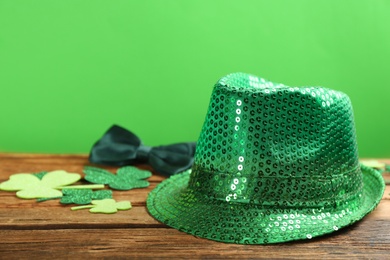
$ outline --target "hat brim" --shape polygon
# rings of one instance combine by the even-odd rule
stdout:
[[[383,179],[380,173],[374,169],[361,165],[363,177],[363,191],[357,203],[341,203],[335,208],[328,209],[314,208],[274,208],[251,204],[228,202],[210,198],[195,193],[187,187],[190,176],[190,170],[170,177],[158,185],[148,196],[147,207],[151,215],[161,222],[176,229],[202,238],[229,243],[250,244],[258,244],[277,243],[304,239],[308,239],[330,233],[359,221],[376,207],[382,198],[385,186]]]

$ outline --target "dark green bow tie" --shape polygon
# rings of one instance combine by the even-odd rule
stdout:
[[[146,163],[152,166],[154,170],[165,175],[170,175],[181,172],[188,169],[192,166],[195,150],[195,142],[180,143],[169,145],[152,147],[144,146],[139,138],[134,134],[126,129],[116,125],[113,125],[93,146],[90,153],[89,160],[93,163],[117,166],[130,165],[140,163]]]

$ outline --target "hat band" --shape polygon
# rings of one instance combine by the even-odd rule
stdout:
[[[265,206],[304,207],[333,207],[337,204],[356,199],[362,193],[362,173],[359,165],[351,170],[340,174],[334,174],[330,176],[319,175],[313,176],[247,176],[237,173],[233,174],[229,173],[221,173],[208,171],[194,164],[188,187],[195,192],[214,199],[225,200],[228,202],[236,202],[256,204]]]

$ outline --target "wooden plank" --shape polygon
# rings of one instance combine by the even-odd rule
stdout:
[[[0,208],[0,229],[42,229],[59,228],[63,229],[76,228],[82,228],[87,227],[92,228],[139,227],[144,226],[145,228],[152,227],[165,227],[165,225],[161,224],[148,214],[145,206],[137,206],[127,211],[121,211],[115,214],[90,214],[88,210],[80,211],[71,211],[69,206],[45,206],[39,205],[39,207],[20,207],[16,208],[12,207],[4,208]],[[390,216],[389,212],[390,206],[390,200],[383,200],[377,208],[365,218],[371,221],[383,222],[383,229],[390,232]],[[364,232],[370,232],[368,229]],[[363,225],[362,229],[366,228]]]
[[[0,211],[0,230],[11,229],[28,229],[32,230],[37,229],[72,229],[95,228],[100,228],[104,229],[111,228],[118,228],[122,227],[126,228],[131,227],[142,227],[146,228],[153,227],[165,227],[165,225],[157,221],[148,214],[145,207],[136,207],[126,211],[121,211],[115,214],[93,214],[88,212],[88,210],[78,211],[71,211],[69,207],[60,209],[58,208],[42,207],[38,209],[36,208],[15,208],[6,210],[2,209]]]
[[[49,201],[38,203],[34,200],[23,200],[16,198],[15,193],[0,191],[0,258],[5,259],[35,258],[46,259],[55,257],[62,258],[79,258],[83,257],[116,258],[224,258],[313,258],[313,254],[318,258],[388,258],[390,242],[390,186],[388,185],[381,202],[376,210],[357,223],[332,234],[311,240],[264,246],[259,245],[255,246],[227,244],[194,237],[163,225],[149,215],[145,207],[147,193],[166,177],[154,173],[149,180],[151,184],[150,188],[127,191],[114,191],[114,198],[118,200],[130,200],[134,207],[130,210],[108,215],[104,214],[90,214],[88,210],[70,211],[70,205],[62,205],[57,201]],[[68,171],[82,173],[83,165],[90,165],[85,155],[0,154],[0,182],[5,181],[12,173],[63,169]],[[115,173],[116,167],[103,167]],[[151,169],[146,165],[138,165],[144,169]],[[390,159],[384,161],[390,164]]]
[[[0,229],[52,229],[96,228],[141,227],[165,227],[165,225],[161,224],[148,214],[145,206],[137,206],[127,211],[121,211],[115,214],[90,214],[88,210],[76,211],[71,211],[69,206],[63,206],[58,203],[51,201],[51,206],[47,206],[40,204],[38,208],[32,204],[28,207],[14,207],[0,208]],[[383,222],[383,227],[390,231],[390,200],[382,200],[376,209],[365,218],[371,221]],[[364,232],[370,232],[368,229]]]
[[[154,173],[153,176],[148,179],[151,184],[149,188],[135,189],[128,191],[121,191],[113,190],[113,196],[117,201],[130,200],[133,208],[128,211],[121,211],[115,214],[92,214],[87,211],[89,210],[71,211],[70,208],[75,205],[63,205],[57,200],[52,200],[38,203],[36,200],[28,200],[17,198],[14,192],[10,192],[0,191],[2,203],[0,205],[0,229],[45,229],[68,228],[82,228],[99,227],[103,228],[114,227],[137,227],[141,225],[146,227],[165,226],[157,221],[146,212],[146,199],[149,192],[166,177]],[[70,172],[75,172],[79,173],[83,176],[82,170],[85,165],[90,165],[85,155],[45,155],[17,154],[0,154],[1,161],[0,182],[7,180],[11,174],[23,172],[36,172],[63,169]],[[115,173],[117,167],[102,167]],[[143,169],[151,170],[150,166],[144,165],[137,166]],[[88,182],[80,181],[75,184],[89,184]]]
[[[331,235],[309,240],[272,245],[245,245],[227,244],[199,238],[171,229],[163,228],[147,228],[93,229],[75,230],[69,229],[47,230],[3,230],[0,245],[1,257],[5,259],[34,258],[79,258],[83,257],[116,258],[122,257],[137,258],[205,258],[213,259],[222,258],[239,258],[243,259],[250,258],[281,258],[298,259],[319,258],[341,258],[358,259],[364,256],[374,259],[383,259],[388,258],[390,242],[390,236],[388,230],[384,230],[380,222],[372,221],[365,221],[344,230],[340,230],[337,235]],[[360,232],[365,225],[370,232]]]

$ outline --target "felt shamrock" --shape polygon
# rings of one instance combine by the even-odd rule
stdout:
[[[390,179],[386,178],[386,176],[390,171],[390,165],[386,164],[387,163],[380,162],[376,160],[361,160],[360,163],[366,166],[374,168],[380,172],[382,173],[384,180],[386,185],[390,184]]]
[[[376,160],[362,160],[359,162],[366,166],[374,168],[381,170],[384,170],[386,165],[385,163],[380,162]]]
[[[104,199],[102,200],[93,200],[91,205],[72,207],[71,210],[76,210],[90,208],[89,212],[94,213],[106,213],[108,214],[115,213],[119,210],[127,210],[131,208],[132,207],[130,201],[125,201],[117,202],[113,199]]]
[[[27,199],[47,197],[55,197],[62,196],[62,192],[58,190],[63,188],[65,186],[77,182],[81,178],[80,174],[74,173],[69,173],[62,170],[58,170],[45,173],[37,176],[37,175],[25,173],[22,173],[11,175],[9,180],[4,182],[0,184],[0,189],[8,191],[19,191],[15,194],[21,198]]]
[[[103,199],[112,198],[112,191],[110,190],[105,190],[95,191],[95,192],[91,189],[75,189],[70,187],[78,187],[76,186],[69,186],[70,188],[63,189],[62,194],[63,192],[63,196],[48,198],[43,198],[36,200],[39,202],[45,201],[53,199],[62,199],[59,201],[63,204],[87,204],[91,202],[93,200],[99,200]]]
[[[64,189],[63,192],[63,196],[60,201],[63,204],[72,204],[70,203],[79,204],[87,204],[94,200],[111,199],[112,197],[112,191],[110,190],[105,190],[95,191],[95,192],[90,189],[85,190],[71,189]]]
[[[99,168],[86,166],[84,169],[84,173],[86,174],[85,179],[90,182],[100,184],[108,184],[111,188],[119,190],[128,190],[136,188],[143,188],[149,186],[149,182],[143,179],[151,177],[151,172],[143,170],[139,170],[138,168],[130,166],[123,167],[117,170],[117,174],[113,174],[108,171]]]

